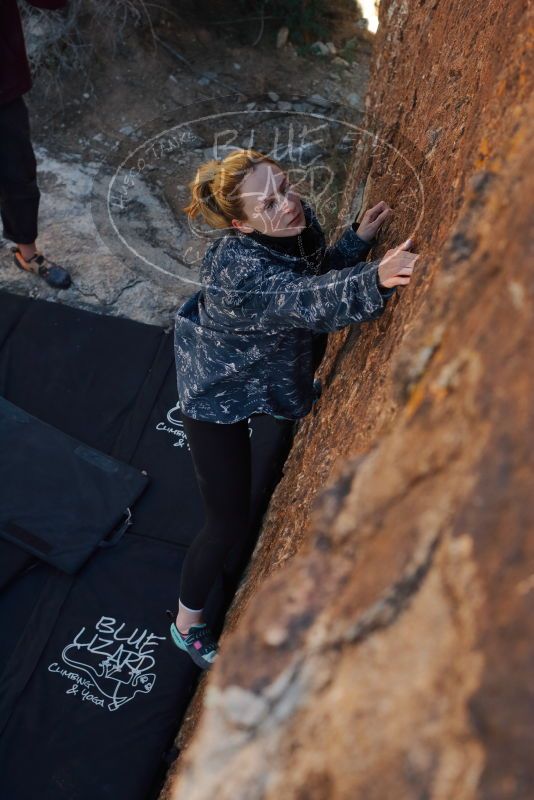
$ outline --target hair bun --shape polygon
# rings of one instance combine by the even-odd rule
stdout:
[[[222,163],[222,159],[212,159],[203,165],[203,179],[207,182],[212,181],[219,174],[219,170]]]

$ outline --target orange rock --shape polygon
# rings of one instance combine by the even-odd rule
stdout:
[[[196,730],[167,790],[171,800],[287,799],[318,800],[526,800],[534,783],[534,763],[530,757],[534,624],[532,612],[534,529],[534,313],[532,239],[534,135],[533,69],[527,27],[533,16],[521,0],[427,2],[382,0],[367,106],[398,148],[408,154],[424,189],[424,210],[409,171],[395,182],[401,162],[383,150],[376,166],[363,160],[353,164],[348,194],[369,178],[371,204],[383,198],[396,209],[395,217],[373,259],[410,234],[415,224],[425,264],[379,321],[331,335],[319,373],[324,386],[319,412],[303,422],[272,498],[246,579],[228,615],[218,662],[200,692],[194,714]],[[427,161],[427,131],[443,128]]]

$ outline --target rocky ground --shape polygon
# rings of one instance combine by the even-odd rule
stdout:
[[[191,231],[185,229],[180,205],[187,201],[187,181],[192,178],[197,164],[211,156],[210,141],[200,142],[183,159],[148,169],[137,183],[138,193],[125,224],[138,245],[124,248],[106,219],[107,209],[94,181],[105,187],[125,152],[132,152],[147,136],[180,124],[208,108],[221,112],[231,105],[250,111],[263,107],[285,114],[296,109],[326,113],[332,105],[343,103],[356,118],[362,106],[368,72],[372,36],[363,26],[334,32],[333,43],[316,45],[314,54],[299,55],[296,47],[277,32],[248,20],[246,30],[212,24],[214,15],[181,16],[175,4],[168,3],[152,14],[152,25],[125,26],[122,42],[93,60],[85,72],[70,72],[60,79],[59,91],[48,91],[43,78],[36,74],[33,90],[27,96],[41,195],[38,247],[50,258],[68,268],[73,283],[66,291],[51,288],[40,278],[16,269],[10,251],[12,243],[0,239],[1,289],[169,327],[178,304],[191,292],[196,266],[183,266],[183,255],[191,243]],[[347,43],[348,31],[361,33]],[[335,49],[345,47],[343,59]],[[217,6],[222,16],[224,3]]]

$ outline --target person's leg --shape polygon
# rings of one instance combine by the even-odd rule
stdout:
[[[71,283],[71,277],[67,270],[38,251],[36,244],[40,193],[37,183],[37,165],[31,141],[28,110],[22,96],[9,103],[0,105],[0,215],[3,226],[3,236],[16,244],[11,249],[16,266],[41,277],[53,288],[67,289]]]
[[[313,371],[316,372],[322,362],[323,357],[328,343],[328,332],[316,332],[313,337],[312,346]]]
[[[3,237],[17,244],[24,259],[28,259],[36,253],[36,246],[38,215],[40,192],[37,184],[36,161],[30,137],[30,128],[28,111],[22,96],[0,107],[0,211],[3,227]]]
[[[176,626],[184,634],[190,625],[200,621],[207,596],[222,566],[226,555],[233,545],[247,535],[249,527],[251,482],[251,452],[247,418],[235,423],[225,424],[202,421],[182,415],[183,423],[191,453],[199,488],[204,503],[205,523],[189,548],[182,569]]]

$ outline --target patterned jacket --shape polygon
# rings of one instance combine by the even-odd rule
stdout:
[[[320,233],[320,258],[313,272],[306,259],[276,251],[240,232],[227,234],[215,240],[205,251],[200,272],[201,287],[176,310],[174,338],[178,390],[181,412],[196,419],[224,423],[231,423],[262,412],[294,419],[304,416],[310,411],[314,397],[312,350],[313,339],[323,332],[338,330],[348,325],[376,319],[383,313],[387,301],[397,288],[379,289],[377,279],[379,260],[365,262],[372,243],[364,242],[350,226],[333,246],[326,248],[324,233],[311,206],[302,202],[306,221]]]

